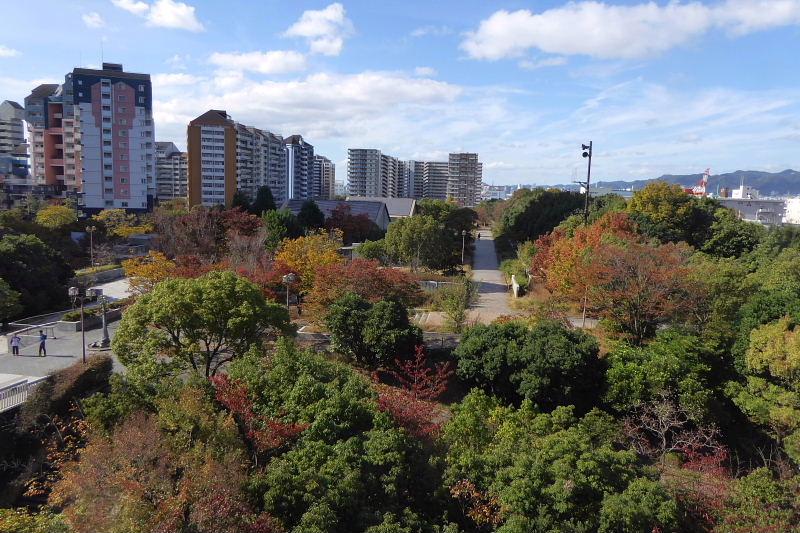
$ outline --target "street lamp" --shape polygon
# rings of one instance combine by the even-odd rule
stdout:
[[[465,244],[465,237],[467,233],[467,231],[463,229],[461,233],[462,237],[462,245],[461,258],[461,262],[462,266],[464,264]]]
[[[93,226],[88,226],[87,225],[86,230],[89,234],[90,238],[90,268],[94,268],[93,249],[93,232],[96,231],[97,227]]]
[[[102,322],[103,336],[102,340],[92,343],[92,348],[108,348],[110,345],[110,339],[107,327],[107,319],[106,315],[107,309],[108,297],[104,295],[102,289],[97,288],[95,289],[89,289],[87,292],[92,296],[96,296],[101,304],[102,306],[102,316],[101,314]]]
[[[591,140],[588,145],[582,143],[582,151],[583,149],[582,157],[588,158],[587,177],[585,184],[585,195],[584,218],[585,225],[588,225],[589,209],[590,180],[593,142]]]
[[[282,277],[282,281],[286,286],[286,300],[287,310],[289,309],[289,305],[290,285],[292,283],[297,279],[295,273],[288,273]]]
[[[85,365],[86,361],[86,351],[85,332],[84,309],[85,302],[90,300],[95,294],[95,289],[90,289],[87,291],[81,288],[75,287],[70,287],[68,290],[68,294],[73,303],[73,307],[80,303],[81,320],[82,352],[82,360]]]

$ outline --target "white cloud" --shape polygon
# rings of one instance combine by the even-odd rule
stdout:
[[[290,27],[282,36],[287,37],[305,37],[309,42],[311,52],[331,56],[339,55],[342,51],[345,39],[354,33],[353,23],[345,15],[345,7],[339,2],[328,5],[324,10],[306,10],[297,22]]]
[[[153,85],[159,88],[166,86],[178,86],[195,84],[203,80],[204,78],[199,77],[184,73],[163,73],[161,74],[156,74],[152,75],[152,81]]]
[[[152,26],[181,29],[196,32],[205,31],[203,24],[196,17],[194,7],[182,2],[177,2],[173,0],[157,0],[151,7],[147,17],[148,25]]]
[[[101,28],[105,26],[105,22],[100,14],[96,12],[91,12],[82,15],[82,19],[84,23],[87,27],[96,29]]]
[[[522,60],[519,62],[519,66],[525,69],[529,70],[533,70],[546,67],[559,66],[563,65],[567,63],[567,57],[551,57],[543,59],[534,61],[530,60]]]
[[[487,162],[483,163],[483,169],[512,169],[516,168],[516,165],[502,161],[493,161],[491,162]]]
[[[430,35],[437,36],[441,36],[453,34],[453,30],[447,26],[436,26],[430,25],[428,26],[421,27],[414,29],[411,33],[411,37],[420,37]]]
[[[164,61],[164,63],[171,66],[176,69],[185,70],[187,67],[186,62],[192,57],[188,55],[184,55],[176,54],[175,55]]]
[[[215,53],[210,56],[209,61],[223,69],[229,70],[248,71],[270,74],[286,73],[304,70],[306,66],[306,59],[304,55],[295,51],[271,51],[263,52],[256,51],[244,53]]]
[[[437,70],[431,67],[423,66],[421,67],[416,67],[414,72],[416,76],[425,77],[432,77],[437,75]]]
[[[114,5],[132,13],[139,16],[143,16],[147,13],[150,8],[150,5],[144,2],[135,0],[111,0]]]
[[[152,4],[136,0],[112,0],[113,4],[138,16],[146,18],[148,26],[181,29],[196,32],[204,31],[206,27],[196,18],[195,7],[185,3],[173,0],[157,0]]]
[[[21,52],[15,49],[8,47],[4,45],[0,45],[0,57],[12,57],[21,55]]]
[[[535,48],[548,53],[568,55],[586,55],[599,58],[638,58],[651,56],[688,43],[714,28],[724,29],[735,36],[769,28],[800,23],[800,0],[728,0],[712,6],[696,2],[688,3],[670,2],[663,6],[652,2],[634,5],[611,5],[595,1],[574,2],[537,14],[525,9],[512,12],[500,9],[481,22],[477,30],[469,33],[460,46],[471,58],[491,60],[524,56],[529,49]]]

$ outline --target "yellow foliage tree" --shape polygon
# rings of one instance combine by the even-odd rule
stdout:
[[[144,225],[131,226],[127,225],[120,227],[114,231],[114,234],[126,239],[130,238],[131,236],[136,235],[150,233],[154,231],[154,227],[149,224],[142,224]]]
[[[126,226],[132,226],[136,221],[135,215],[129,214],[123,209],[107,209],[102,211],[98,214],[93,216],[92,219],[102,223],[105,227],[108,235],[113,235],[118,234],[118,230]]]
[[[685,223],[691,215],[694,199],[685,193],[680,185],[661,182],[653,182],[635,193],[628,205],[628,211],[634,213],[641,213],[647,215],[656,223],[679,224]]]
[[[66,206],[57,205],[55,206],[49,206],[42,209],[36,214],[36,223],[47,228],[55,229],[76,221],[77,218],[74,210]]]
[[[345,259],[338,252],[342,245],[342,232],[337,229],[328,233],[320,231],[295,239],[285,239],[281,242],[279,250],[276,254],[275,259],[286,264],[300,275],[300,284],[302,292],[307,292],[312,289],[316,272],[319,267],[344,263]]]
[[[140,257],[125,261],[122,264],[126,274],[129,278],[130,284],[130,292],[135,296],[151,292],[157,284],[175,278],[176,276],[177,265],[163,254],[159,252],[150,251],[147,256]]]

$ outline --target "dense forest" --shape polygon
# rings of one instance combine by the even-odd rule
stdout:
[[[445,202],[425,202],[419,215],[391,225],[386,235],[365,245],[365,258],[347,262],[337,253],[350,230],[366,238],[373,229],[341,212],[338,225],[318,218],[310,207],[304,220],[274,209],[160,209],[150,221],[161,238],[151,255],[125,264],[135,295],[113,339],[113,351],[127,371],[113,375],[107,356],[59,372],[14,416],[3,420],[0,527],[2,531],[507,532],[759,532],[800,531],[800,232],[791,227],[767,228],[742,221],[712,199],[687,197],[680,188],[658,183],[639,191],[630,202],[614,195],[594,199],[585,218],[582,196],[554,190],[521,191],[508,201],[485,203],[473,212]],[[422,345],[422,331],[409,318],[409,310],[423,302],[420,271],[457,272],[463,239],[477,221],[493,227],[504,270],[526,280],[521,312],[488,324],[466,325],[455,349]],[[332,335],[326,350],[302,345],[294,335],[298,317],[280,303],[286,290],[302,296],[307,323]]]

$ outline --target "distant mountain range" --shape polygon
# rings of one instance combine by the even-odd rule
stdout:
[[[716,195],[718,188],[727,187],[734,189],[739,187],[742,182],[759,190],[761,196],[793,196],[800,195],[800,172],[789,169],[775,173],[759,171],[738,171],[710,176],[707,191]],[[655,179],[631,181],[600,181],[595,184],[599,187],[609,187],[613,189],[623,189],[633,187],[634,190],[639,190],[652,181],[665,181],[671,183],[677,183],[685,187],[695,186],[702,179],[702,173],[686,175],[663,175]]]

